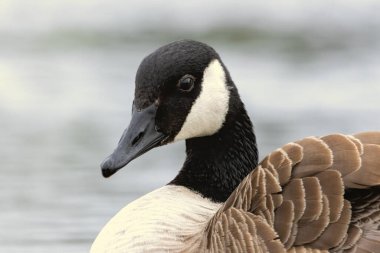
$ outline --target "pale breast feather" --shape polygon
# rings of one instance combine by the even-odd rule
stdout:
[[[124,252],[127,248],[129,252],[178,252],[189,246],[196,247],[199,240],[200,232],[205,229],[206,224],[222,204],[215,203],[188,189],[182,186],[168,185],[147,194],[131,203],[118,212],[107,224],[99,234],[91,248],[91,253],[110,252]]]

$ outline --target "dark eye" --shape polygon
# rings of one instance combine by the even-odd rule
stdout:
[[[184,75],[179,81],[177,85],[178,89],[184,92],[188,92],[192,90],[194,86],[195,78],[193,76],[189,75]]]

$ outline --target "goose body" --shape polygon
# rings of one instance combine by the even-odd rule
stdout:
[[[199,42],[185,40],[172,43],[161,47],[143,60],[136,75],[136,86],[132,120],[129,127],[124,133],[115,151],[102,164],[103,175],[109,177],[132,160],[153,148],[173,141],[186,140],[186,161],[177,176],[166,185],[130,203],[111,219],[98,235],[91,248],[92,253],[113,252],[296,252],[349,252],[380,253],[380,132],[366,132],[353,135],[334,134],[321,137],[310,137],[287,144],[271,153],[259,163],[255,137],[251,122],[240,99],[237,89],[219,56],[211,47]]]

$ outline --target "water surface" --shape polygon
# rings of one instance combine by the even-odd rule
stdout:
[[[353,2],[332,6],[323,1],[309,5],[281,4],[280,8],[248,1],[233,5],[226,1],[212,1],[208,7],[198,2],[172,5],[165,9],[160,1],[148,6],[136,1],[50,1],[32,1],[0,1],[0,118],[1,122],[0,141],[1,170],[0,252],[86,252],[100,229],[125,204],[147,192],[165,184],[175,176],[184,159],[184,143],[178,143],[149,152],[109,179],[101,178],[99,166],[100,161],[112,151],[130,118],[135,72],[142,58],[158,46],[176,39],[190,38],[201,40],[214,46],[228,67],[253,120],[261,156],[290,141],[312,135],[322,135],[335,132],[352,133],[360,131],[380,129],[380,60],[379,56],[380,22],[375,10],[380,6],[373,1]]]

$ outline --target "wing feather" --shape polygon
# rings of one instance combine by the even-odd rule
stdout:
[[[208,223],[199,251],[214,252],[281,252],[297,253],[348,252],[380,252],[380,132],[367,132],[354,135],[333,134],[319,138],[310,137],[286,145],[268,155],[241,183],[229,198]]]

